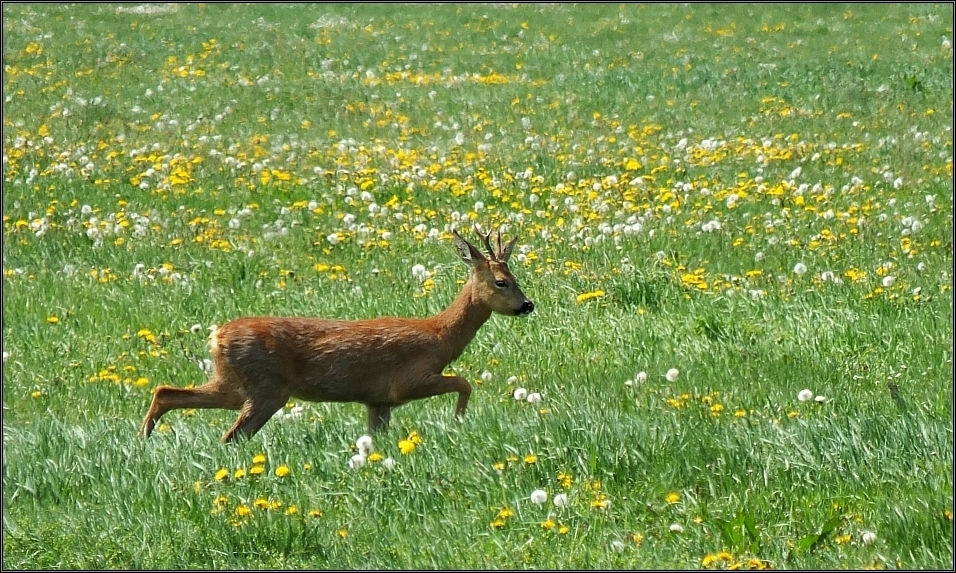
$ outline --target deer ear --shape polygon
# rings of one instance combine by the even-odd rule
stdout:
[[[506,245],[502,250],[499,256],[500,261],[506,263],[510,257],[517,240],[517,235],[509,242]]]
[[[454,230],[454,244],[457,252],[462,261],[471,267],[474,267],[476,263],[487,261],[486,257],[473,245],[464,239]]]

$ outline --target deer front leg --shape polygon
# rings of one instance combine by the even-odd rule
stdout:
[[[390,420],[391,412],[391,406],[381,406],[367,405],[368,417],[368,423],[370,432],[375,432],[381,429],[387,429]]]
[[[471,384],[464,378],[457,376],[445,376],[438,373],[427,377],[418,383],[399,390],[396,397],[397,401],[403,403],[408,401],[420,399],[452,392],[458,392],[458,400],[456,408],[456,416],[460,417],[464,415],[472,390]]]

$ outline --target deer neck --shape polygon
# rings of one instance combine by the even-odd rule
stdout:
[[[478,329],[490,318],[491,312],[490,308],[477,300],[474,295],[471,276],[458,295],[448,308],[432,318],[439,336],[448,354],[448,363],[458,358],[477,333]]]

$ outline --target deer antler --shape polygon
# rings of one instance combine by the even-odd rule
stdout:
[[[499,248],[496,252],[491,245],[490,240],[491,230],[486,233],[482,233],[477,223],[476,222],[475,227],[476,233],[481,237],[486,248],[492,260],[498,260],[500,252],[500,232],[499,230],[498,241]]]

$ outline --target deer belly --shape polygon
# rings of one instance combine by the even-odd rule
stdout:
[[[318,402],[350,402],[373,403],[385,403],[389,402],[390,386],[387,381],[374,377],[345,376],[345,377],[328,376],[319,378],[312,377],[293,387],[292,396],[304,400]]]

